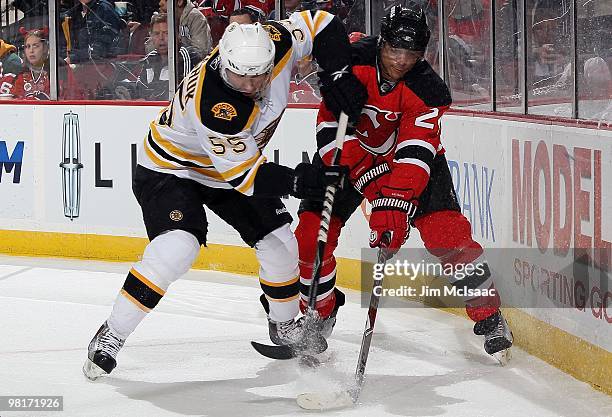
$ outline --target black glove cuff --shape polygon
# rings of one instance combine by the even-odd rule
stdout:
[[[256,175],[254,183],[254,195],[265,197],[279,197],[288,195],[293,188],[293,185],[295,177],[293,169],[274,163],[263,163],[259,169]]]
[[[355,75],[351,71],[349,67],[347,73],[345,69],[331,74],[325,73],[320,73],[321,86],[320,90],[322,95],[322,99],[327,107],[338,119],[340,112],[344,111],[349,117],[349,122],[353,123],[357,123],[363,106],[367,99],[367,90]]]

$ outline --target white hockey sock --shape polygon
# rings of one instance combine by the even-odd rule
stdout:
[[[136,328],[148,313],[139,308],[132,302],[127,299],[123,294],[119,293],[114,303],[112,312],[107,321],[110,328],[123,339],[126,339]]]
[[[267,235],[255,245],[256,255],[260,264],[259,278],[261,286],[269,303],[269,318],[276,322],[282,322],[290,320],[297,316],[299,309],[299,282],[298,251],[297,242],[293,233],[288,225],[283,225]]]

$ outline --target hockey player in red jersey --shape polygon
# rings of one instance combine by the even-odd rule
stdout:
[[[369,221],[371,230],[370,247],[380,247],[383,232],[391,232],[392,239],[385,249],[390,255],[395,254],[407,239],[411,225],[418,229],[427,250],[445,265],[457,265],[482,262],[483,248],[471,237],[471,224],[460,211],[440,137],[440,118],[452,103],[449,89],[423,57],[430,35],[424,11],[415,3],[411,1],[406,7],[394,6],[382,20],[380,37],[365,38],[353,44],[353,72],[367,88],[369,97],[353,135],[346,136],[341,164],[349,167],[351,187],[346,187],[336,194],[326,249],[322,262],[316,307],[322,320],[322,333],[326,338],[331,333],[338,307],[343,304],[343,294],[335,289],[336,263],[333,253],[344,224],[365,198],[372,204],[372,211]],[[485,336],[485,351],[491,355],[512,346],[512,335],[499,309],[500,299],[496,291],[487,291],[496,295],[465,300],[468,315],[475,322],[474,333]],[[301,288],[301,309],[305,311],[316,246],[322,203],[303,199],[300,209],[299,222],[296,232],[299,247]],[[338,122],[322,102],[318,115],[317,128],[318,153],[314,162],[330,165],[334,149],[334,137]],[[470,275],[459,281],[453,276],[448,277],[452,284],[481,290],[494,288],[490,270],[486,266],[483,273]]]

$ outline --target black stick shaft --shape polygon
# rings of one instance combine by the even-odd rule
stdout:
[[[316,312],[315,308],[319,281],[320,279],[320,270],[321,264],[324,254],[331,218],[334,197],[337,189],[337,185],[329,185],[326,190],[323,209],[321,215],[321,220],[318,237],[317,251],[313,265],[312,277],[309,290],[308,305],[308,310],[312,313]],[[345,113],[341,113],[336,134],[335,143],[336,146],[333,158],[332,165],[337,165],[339,164],[348,122],[348,117]]]
[[[364,381],[365,371],[376,319],[380,296],[373,290],[378,287],[382,289],[384,275],[379,279],[374,279],[374,286],[370,298],[370,302],[364,331],[355,375],[357,386],[357,391],[354,395],[356,401],[356,396],[358,396]],[[385,250],[381,248],[378,254],[378,264],[384,264],[387,260],[387,255]],[[391,237],[387,235],[383,236],[383,240],[389,241]]]

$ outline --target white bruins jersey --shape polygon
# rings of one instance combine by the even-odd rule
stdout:
[[[271,138],[287,105],[291,72],[295,62],[311,54],[315,37],[331,22],[334,16],[324,11],[293,13],[288,20],[277,22],[271,21],[263,24],[275,45],[275,56],[271,82],[263,100],[255,101],[232,89],[222,80],[219,70],[221,60],[217,48],[183,80],[170,105],[161,111],[158,116],[150,125],[150,129],[139,149],[138,163],[148,169],[194,180],[207,186],[228,189],[233,188],[246,195],[253,195],[255,177],[259,168],[266,160],[262,151]]]

